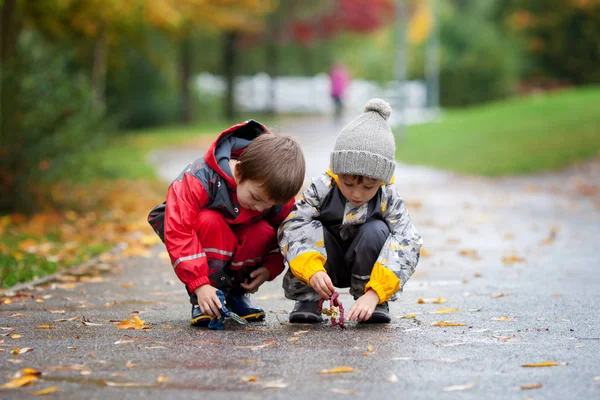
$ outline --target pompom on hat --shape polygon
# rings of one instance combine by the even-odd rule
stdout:
[[[336,141],[330,160],[331,171],[335,174],[358,175],[380,180],[387,184],[391,182],[395,168],[395,140],[388,122],[392,110],[389,104],[382,99],[374,98],[366,103],[363,114],[356,118],[343,128]]]

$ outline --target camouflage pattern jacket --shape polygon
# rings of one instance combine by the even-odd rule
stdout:
[[[296,277],[307,284],[314,273],[325,270],[324,266],[327,256],[324,240],[323,228],[339,228],[342,239],[346,240],[352,237],[358,226],[373,218],[383,220],[389,226],[391,232],[384,245],[374,266],[365,290],[372,289],[378,294],[380,302],[389,300],[397,291],[401,290],[414,271],[418,262],[422,240],[412,223],[403,201],[393,185],[383,185],[369,202],[357,207],[345,199],[340,190],[337,176],[329,171],[312,180],[308,188],[279,228],[278,239],[285,260]]]

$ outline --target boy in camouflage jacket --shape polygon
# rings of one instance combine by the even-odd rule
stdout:
[[[418,262],[422,239],[415,229],[401,198],[393,185],[395,141],[387,121],[391,113],[390,105],[381,99],[372,99],[366,104],[364,113],[346,126],[338,137],[331,157],[330,170],[314,179],[280,227],[278,233],[279,244],[289,268],[284,277],[283,286],[287,298],[297,301],[289,317],[290,322],[307,323],[322,321],[318,308],[319,298],[329,299],[336,287],[350,287],[350,293],[356,300],[348,314],[348,320],[375,323],[390,323],[388,302],[404,285],[413,273]]]

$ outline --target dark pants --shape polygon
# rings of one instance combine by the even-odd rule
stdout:
[[[342,240],[337,232],[323,228],[325,245],[327,256],[325,268],[335,287],[342,288],[349,287],[351,295],[356,299],[363,294],[366,285],[370,279],[371,272],[385,242],[390,234],[387,224],[380,220],[374,219],[368,221],[359,227],[354,237],[346,241]],[[316,291],[294,276],[289,268],[284,277],[283,286],[286,298],[293,300],[319,300],[320,298]]]

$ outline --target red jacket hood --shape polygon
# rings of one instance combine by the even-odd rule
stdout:
[[[250,142],[263,134],[270,134],[267,128],[262,124],[254,120],[249,120],[242,123],[234,125],[222,132],[219,136],[211,145],[205,154],[204,158],[208,166],[218,173],[226,181],[228,186],[234,188],[236,187],[235,180],[225,172],[223,171],[218,162],[218,156],[223,156],[231,147],[229,144],[231,138],[238,138],[238,147],[246,141]],[[246,147],[241,148],[235,148],[229,154],[229,159],[236,159],[242,154]]]

